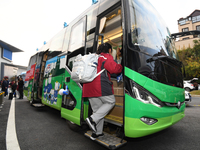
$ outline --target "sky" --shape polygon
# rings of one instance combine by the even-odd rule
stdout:
[[[37,48],[41,48],[45,41],[47,42],[62,29],[64,22],[70,23],[74,19],[85,10],[92,5],[92,0],[0,0],[0,39],[5,42],[24,51],[25,52],[19,53],[13,53],[13,64],[24,66],[28,66],[29,59],[36,51]],[[186,17],[192,13],[196,9],[200,10],[200,0],[148,0],[156,9],[160,14],[168,26],[171,33],[178,33],[178,25],[177,20],[182,17]]]

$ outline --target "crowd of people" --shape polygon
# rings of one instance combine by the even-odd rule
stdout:
[[[17,94],[18,96],[19,94],[19,99],[23,99],[23,92],[24,82],[22,78],[23,77],[18,77],[17,83],[15,80],[14,80],[10,82],[8,79],[8,77],[4,77],[1,81],[0,83],[1,87],[1,89],[4,93],[4,95],[5,99],[8,95],[8,94],[12,94],[15,98]],[[10,93],[8,93],[8,90],[10,86]]]

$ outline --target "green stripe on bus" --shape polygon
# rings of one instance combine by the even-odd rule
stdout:
[[[163,84],[148,78],[126,67],[125,68],[125,75],[131,79],[132,80],[136,82],[158,98],[159,99],[162,101],[167,102],[174,103],[178,103],[178,101],[184,102],[185,100],[184,94],[184,90],[185,89],[176,87]]]
[[[125,116],[131,118],[140,118],[144,116],[146,117],[153,118],[160,118],[172,116],[181,112],[184,112],[185,108],[185,104],[182,105],[180,109],[179,109],[176,107],[170,107],[166,106],[162,107],[158,107],[151,104],[146,104],[134,98],[127,94],[125,94]]]

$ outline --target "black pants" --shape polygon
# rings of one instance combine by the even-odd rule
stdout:
[[[16,89],[12,89],[14,96],[15,98],[16,96]]]
[[[20,94],[19,98],[22,99],[23,99],[23,88],[19,88],[19,94]]]

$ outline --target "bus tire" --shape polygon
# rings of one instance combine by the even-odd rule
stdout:
[[[32,99],[30,100],[30,104],[32,107],[35,102],[34,99]]]
[[[67,124],[71,130],[72,130],[76,132],[80,130],[81,129],[80,126],[79,126],[76,124],[68,120],[66,120]]]

